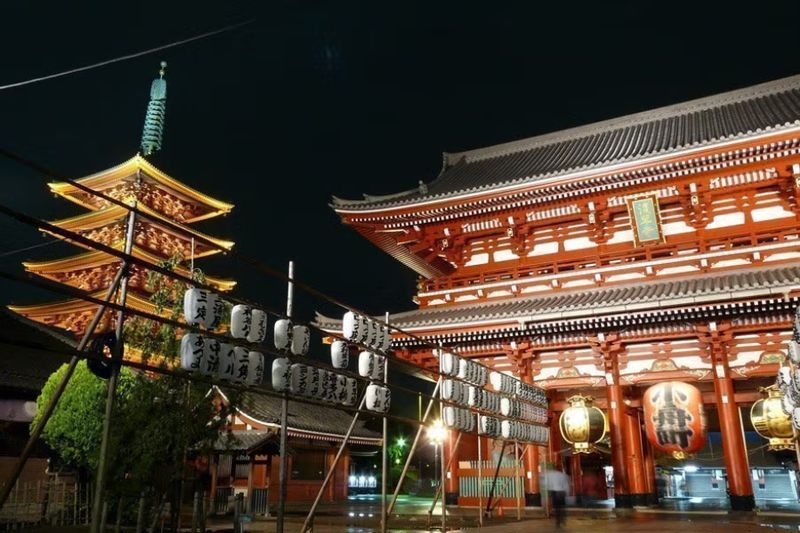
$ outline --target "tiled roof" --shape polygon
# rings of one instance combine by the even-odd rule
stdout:
[[[352,414],[335,408],[292,401],[290,399],[288,413],[288,425],[290,429],[310,431],[340,436],[345,434],[352,419]],[[244,414],[262,422],[276,424],[280,424],[281,404],[280,398],[263,395],[245,394],[241,400],[240,411]],[[352,434],[357,437],[372,438],[381,438],[380,434],[364,427],[364,421],[359,419]]]
[[[616,312],[666,309],[679,306],[705,305],[711,303],[773,294],[780,295],[794,288],[800,288],[800,265],[791,267],[738,271],[722,274],[680,278],[667,281],[639,283],[585,290],[578,290],[537,297],[505,299],[498,302],[431,307],[390,315],[390,322],[401,329],[407,328],[522,319],[529,321],[571,319],[579,317],[589,317]],[[340,321],[317,314],[317,322],[321,327],[332,330],[340,328]]]
[[[277,455],[280,450],[279,437],[277,432],[268,430],[235,430],[228,432],[220,432],[219,436],[212,446],[213,451],[222,452],[251,453],[257,451],[263,454]]]
[[[432,183],[403,192],[384,196],[366,196],[361,200],[333,199],[333,208],[361,210],[413,204],[421,201],[447,198],[454,195],[481,191],[503,186],[533,182],[564,173],[601,167],[704,145],[715,142],[749,136],[763,131],[776,130],[800,124],[800,75],[742,89],[592,124],[491,147],[456,153],[445,154],[444,169]]]

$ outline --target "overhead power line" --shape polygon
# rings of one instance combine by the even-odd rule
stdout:
[[[156,47],[87,65],[60,72],[0,86],[0,90],[5,90],[19,87],[57,78],[123,61],[132,59],[163,50],[168,49],[230,31],[255,22],[255,18],[247,21],[227,26],[191,37],[169,43]]]

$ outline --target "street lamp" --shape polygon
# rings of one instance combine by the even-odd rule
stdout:
[[[439,445],[442,445],[447,436],[447,432],[443,424],[441,419],[437,419],[427,429],[427,434],[429,441],[434,447],[434,474],[433,478],[436,479],[438,472],[438,467],[437,463],[438,459],[438,449]],[[443,452],[443,447],[442,450],[442,461],[444,461]]]

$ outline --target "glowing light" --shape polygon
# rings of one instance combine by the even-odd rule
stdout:
[[[688,473],[692,473],[697,472],[699,468],[697,466],[693,465],[687,465],[684,467],[684,471]]]
[[[403,437],[399,437],[396,441],[396,446],[401,449],[406,445],[406,441]]]
[[[441,420],[437,418],[427,430],[427,435],[429,440],[431,444],[438,445],[443,443],[447,436],[447,432]]]

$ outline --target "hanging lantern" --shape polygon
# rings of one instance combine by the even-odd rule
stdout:
[[[647,437],[654,447],[679,459],[683,459],[689,454],[699,451],[706,443],[706,422],[701,393],[696,387],[682,382],[673,381],[660,383],[651,387],[644,393],[643,400],[644,420]]]
[[[493,437],[500,437],[500,422],[497,418],[489,416],[478,415],[478,430],[479,434],[486,435]]]
[[[562,437],[573,446],[573,453],[591,453],[595,451],[595,444],[604,438],[608,428],[607,419],[602,410],[593,405],[593,398],[589,396],[576,395],[571,397],[567,400],[570,406],[562,412],[559,421],[559,427]]]
[[[201,335],[194,333],[189,333],[184,335],[181,341],[181,368],[188,371],[193,372],[199,371],[203,356],[204,339]]]
[[[281,392],[288,390],[291,373],[291,366],[288,358],[278,358],[273,361],[271,375],[272,388],[276,391]]]
[[[266,337],[268,324],[268,317],[266,312],[262,310],[253,308],[251,312],[252,316],[252,325],[249,333],[246,338],[250,343],[260,343],[264,341]]]
[[[203,346],[203,361],[201,362],[200,369],[201,374],[211,377],[216,377],[219,371],[221,358],[222,344],[219,340],[211,338],[205,338]]]
[[[233,365],[234,369],[232,380],[237,383],[244,383],[247,381],[249,373],[249,363],[250,365],[249,351],[245,348],[237,346],[233,350],[233,357],[234,361]]]
[[[340,403],[347,406],[355,405],[357,393],[357,382],[355,379],[340,375],[337,375],[337,398]]]
[[[459,404],[466,404],[465,389],[465,385],[461,382],[447,379],[442,382],[442,388],[444,399]]]
[[[367,319],[355,313],[348,311],[343,318],[343,335],[349,340],[358,343],[364,343],[367,337],[368,324]]]
[[[321,369],[314,367],[308,367],[308,385],[306,390],[304,393],[305,396],[315,398],[320,394],[322,385],[322,380],[323,376],[319,373]]]
[[[792,362],[796,364],[800,364],[800,343],[799,343],[793,339],[789,341],[789,347],[788,351],[789,357],[792,361]]]
[[[445,352],[440,355],[440,372],[443,374],[454,377],[458,375],[459,371],[459,366],[461,362],[460,358],[451,353]]]
[[[196,326],[202,326],[208,329],[215,329],[221,323],[222,315],[224,308],[224,301],[217,295],[204,289],[192,288],[185,291],[183,303],[184,319],[188,324]]]
[[[390,406],[391,394],[389,388],[387,387],[375,384],[371,384],[367,386],[366,393],[366,407],[368,410],[382,413],[388,412]]]
[[[309,385],[309,366],[302,364],[296,363],[291,365],[290,370],[290,374],[289,389],[292,394],[299,395],[305,395]]]
[[[308,327],[303,325],[296,325],[292,328],[291,351],[294,355],[305,355],[308,353],[310,345],[310,332]]]
[[[231,311],[230,328],[230,332],[233,337],[239,339],[246,339],[251,333],[253,314],[253,309],[248,306],[240,304],[234,305]]]
[[[349,364],[349,346],[345,341],[337,340],[331,343],[331,363],[333,367],[338,369],[347,368]]]
[[[262,353],[254,351],[250,351],[248,355],[249,362],[248,367],[248,372],[246,380],[246,384],[250,386],[256,386],[261,384],[263,380],[264,368],[264,356]]]
[[[391,335],[391,331],[389,327],[383,327],[383,333],[382,342],[380,347],[381,351],[386,352],[391,348],[392,339]]]
[[[288,350],[292,345],[293,326],[290,320],[286,319],[278,319],[274,325],[274,345],[277,350]]]
[[[358,367],[359,375],[373,380],[383,380],[385,368],[385,357],[376,354],[368,351],[362,351],[359,355],[359,362]]]
[[[782,404],[783,394],[775,384],[768,387],[759,389],[766,397],[755,402],[751,408],[750,415],[751,421],[757,433],[769,441],[768,449],[774,451],[794,449],[794,433],[792,423],[792,417],[784,411]]]
[[[220,352],[218,371],[217,375],[220,379],[228,381],[233,381],[235,376],[235,348],[232,344],[226,343],[220,343]]]
[[[323,401],[332,403],[336,402],[336,384],[337,382],[336,373],[329,371],[325,371],[324,376],[322,389],[322,399]]]

